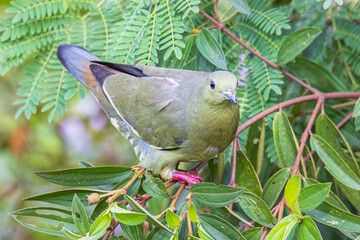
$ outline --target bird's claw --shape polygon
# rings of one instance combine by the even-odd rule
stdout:
[[[175,180],[181,182],[179,183],[184,183],[184,182],[189,184],[192,185],[203,181],[203,179],[199,176],[194,174],[190,174],[179,172],[175,171],[172,176],[172,180]]]

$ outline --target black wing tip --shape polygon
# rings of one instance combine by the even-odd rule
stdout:
[[[92,73],[95,78],[95,79],[101,87],[102,89],[105,79],[108,77],[114,74],[110,71],[99,65],[95,64],[90,64],[90,69]]]
[[[143,71],[135,66],[131,65],[114,63],[109,62],[97,61],[91,61],[91,62],[106,66],[116,70],[130,75],[136,77],[145,77],[148,76],[144,74]]]

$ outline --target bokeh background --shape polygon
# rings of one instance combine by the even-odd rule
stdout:
[[[33,174],[38,171],[47,171],[79,167],[79,161],[83,161],[98,165],[119,165],[130,166],[137,163],[132,147],[110,123],[105,116],[92,96],[88,95],[83,99],[77,96],[69,101],[68,108],[63,117],[56,116],[51,124],[47,122],[48,113],[37,113],[28,120],[22,115],[18,119],[14,118],[17,107],[12,104],[17,99],[16,92],[19,83],[24,77],[23,69],[15,68],[0,79],[0,214],[0,239],[30,240],[35,239],[49,239],[49,235],[35,232],[23,227],[10,217],[8,213],[15,210],[31,206],[31,202],[22,201],[23,198],[51,191],[59,190],[63,187],[46,182]],[[5,10],[10,5],[8,0],[0,0],[0,21],[6,17]]]

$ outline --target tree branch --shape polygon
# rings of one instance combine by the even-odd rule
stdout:
[[[286,107],[305,102],[318,100],[319,96],[314,94],[312,95],[303,96],[296,98],[292,99],[275,105],[272,107],[262,112],[250,119],[240,126],[239,127],[236,133],[236,137],[237,136],[243,131],[250,126],[259,120],[269,115],[274,112]],[[360,97],[360,92],[333,92],[329,93],[324,93],[324,96],[323,94],[325,100],[332,99],[353,98],[355,99]]]

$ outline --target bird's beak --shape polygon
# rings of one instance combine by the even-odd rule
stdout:
[[[223,92],[223,95],[236,105],[237,105],[237,101],[236,92],[234,90],[230,89],[226,92]]]

